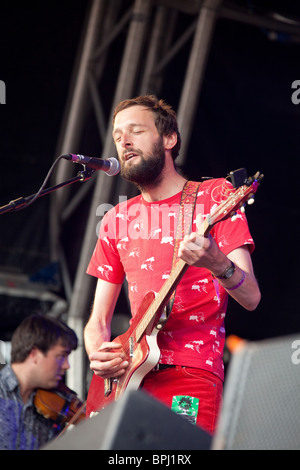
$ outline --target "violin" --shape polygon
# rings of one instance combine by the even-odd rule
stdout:
[[[76,393],[71,390],[62,382],[61,382],[56,389],[47,390],[45,389],[37,389],[34,399],[34,404],[36,409],[39,414],[43,415],[46,419],[50,419],[60,426],[67,424],[76,424],[86,418],[85,411],[85,402],[81,402],[78,398]]]

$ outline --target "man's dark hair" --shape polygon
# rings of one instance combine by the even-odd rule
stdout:
[[[12,336],[11,347],[11,363],[20,363],[24,362],[34,347],[37,348],[45,354],[54,346],[59,343],[73,350],[77,348],[78,341],[75,332],[63,322],[51,317],[43,315],[32,315],[25,318],[16,329]]]
[[[174,161],[178,155],[181,145],[181,139],[180,134],[178,129],[178,125],[176,116],[176,112],[172,108],[172,107],[162,100],[158,100],[154,95],[146,95],[144,96],[140,96],[132,99],[128,99],[121,102],[117,105],[114,111],[113,118],[113,123],[114,123],[116,115],[121,111],[136,105],[141,106],[148,108],[154,113],[155,119],[155,124],[157,129],[160,136],[169,136],[175,132],[177,135],[177,141],[176,145],[172,148],[171,154]]]

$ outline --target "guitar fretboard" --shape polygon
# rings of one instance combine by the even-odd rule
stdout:
[[[148,327],[156,316],[158,312],[162,313],[164,308],[167,304],[173,292],[182,278],[188,268],[188,264],[183,261],[184,260],[179,259],[176,264],[171,273],[169,277],[164,283],[159,292],[149,307],[146,311],[144,315],[136,329],[136,341],[139,341],[145,333]],[[207,236],[211,228],[211,220],[209,216],[203,222],[199,228],[197,233],[201,236]]]

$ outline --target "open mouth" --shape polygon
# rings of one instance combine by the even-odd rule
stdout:
[[[133,158],[138,156],[138,154],[131,152],[126,154],[125,155],[125,161],[128,161],[132,159]]]

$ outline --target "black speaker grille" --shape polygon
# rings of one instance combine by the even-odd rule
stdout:
[[[225,385],[223,406],[218,428],[213,445],[213,449],[268,450],[287,449],[285,450],[300,449],[300,364],[298,364],[296,347],[300,350],[300,334],[299,338],[293,337],[279,338],[257,342],[247,344],[243,349],[233,355],[230,365]]]

